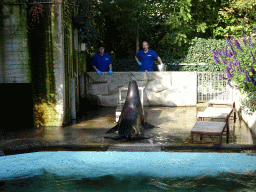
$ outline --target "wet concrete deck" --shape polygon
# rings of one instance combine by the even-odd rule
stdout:
[[[63,127],[45,127],[15,131],[0,131],[0,150],[7,154],[19,153],[46,150],[95,150],[136,151],[162,151],[185,150],[191,151],[196,150],[233,150],[239,151],[256,149],[254,137],[250,130],[241,119],[237,118],[236,122],[233,121],[233,115],[229,118],[230,126],[229,141],[227,142],[225,132],[223,135],[222,145],[218,145],[218,137],[210,136],[204,136],[201,144],[197,142],[191,145],[190,138],[191,130],[196,121],[197,112],[203,111],[207,107],[207,103],[202,103],[194,107],[144,107],[146,117],[146,121],[151,124],[158,126],[160,128],[146,129],[143,134],[151,139],[130,141],[122,140],[115,140],[104,137],[106,131],[115,126],[115,107],[98,107],[92,108],[85,113],[75,124]],[[204,139],[211,140],[214,142],[204,142]],[[199,136],[194,136],[194,140],[199,140]]]

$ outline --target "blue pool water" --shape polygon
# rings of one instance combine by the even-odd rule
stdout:
[[[199,153],[173,152],[169,153],[165,152],[69,152],[61,151],[63,152],[40,152],[6,156],[0,157],[0,191],[40,191],[185,191],[254,191],[256,188],[256,156],[249,156],[244,153]]]

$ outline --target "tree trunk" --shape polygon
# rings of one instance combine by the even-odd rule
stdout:
[[[136,53],[140,52],[139,51],[139,22],[137,22],[137,29],[136,42]]]

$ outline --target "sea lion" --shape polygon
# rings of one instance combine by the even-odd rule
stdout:
[[[111,138],[114,139],[119,139],[126,138],[126,140],[130,140],[135,137],[138,138],[146,138],[141,135],[145,127],[146,128],[151,128],[156,127],[150,124],[145,122],[144,113],[140,98],[138,87],[136,81],[131,81],[129,84],[128,89],[127,96],[120,116],[117,125],[105,133],[112,133],[116,131],[118,131],[118,135],[120,135],[116,138]]]

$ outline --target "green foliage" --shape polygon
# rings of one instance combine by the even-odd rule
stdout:
[[[73,13],[72,15],[72,11],[71,8],[66,2],[63,7],[65,14],[63,16],[63,24],[66,30],[67,30],[65,34],[66,37],[68,38],[72,37],[70,35],[72,31],[71,25]]]
[[[151,45],[151,39],[157,32],[153,23],[157,20],[158,22],[162,19],[155,19],[158,16],[152,15],[156,8],[154,1],[134,0],[114,0],[116,1],[109,0],[105,0],[100,3],[98,8],[99,10],[98,15],[96,16],[99,29],[100,33],[100,39],[107,45],[110,50],[107,51],[114,51],[119,58],[124,58],[130,55],[135,55],[135,49],[137,29],[139,31],[141,41],[147,39]]]
[[[171,13],[169,17],[169,21],[167,30],[165,34],[161,40],[158,44],[160,48],[160,52],[174,53],[174,58],[180,59],[186,56],[188,48],[193,44],[193,40],[195,37],[202,38],[211,38],[213,35],[213,31],[216,25],[216,22],[219,16],[218,14],[218,10],[225,5],[228,0],[217,1],[215,0],[211,1],[201,0],[181,0],[173,4],[173,8],[171,9]]]
[[[81,38],[88,44],[87,46],[90,50],[90,55],[93,56],[97,51],[97,45],[96,40],[105,43],[107,52],[113,52],[117,59],[124,59],[125,63],[127,58],[133,58],[136,52],[136,48],[137,30],[139,33],[140,47],[142,41],[147,40],[150,44],[150,48],[156,51],[161,58],[167,63],[174,63],[185,57],[188,49],[193,43],[194,37],[203,38],[211,38],[213,35],[213,31],[216,26],[216,22],[219,17],[218,10],[228,4],[229,0],[215,0],[211,1],[203,0],[146,0],[103,0],[96,2],[96,0],[84,0],[82,1],[94,3],[93,7],[91,4],[80,9],[87,9],[84,13],[89,11],[92,15],[91,18],[88,17],[84,28],[80,30]],[[179,70],[179,66],[170,65],[168,68],[172,70]],[[214,71],[218,69],[213,68],[208,70]],[[204,70],[205,68],[200,69]]]
[[[206,63],[206,65],[192,65],[186,66],[184,67],[184,71],[220,71],[220,65],[215,63],[213,56],[212,50],[215,50],[220,48],[225,47],[226,43],[225,40],[207,39],[197,38],[192,39],[193,44],[188,48],[188,52],[184,59],[182,59],[183,64],[184,63],[196,63],[194,64],[202,63]]]
[[[252,34],[255,21],[256,17],[256,0],[232,0],[228,5],[218,11],[220,16],[216,25],[216,29],[214,31],[214,35],[217,36],[223,36],[227,37],[232,35],[235,36],[247,36]]]
[[[184,45],[186,48],[186,46],[188,42],[188,37],[187,35],[191,29],[188,23],[192,20],[191,15],[191,9],[192,3],[191,5],[191,0],[181,0],[177,3],[173,4],[173,10],[172,14],[170,14],[169,18],[169,22],[168,24],[169,30],[162,39],[159,43],[159,46],[163,47],[168,52],[170,52],[172,47],[176,58],[181,57],[185,54],[184,49]]]
[[[98,14],[98,10],[95,10],[95,7],[98,6],[96,1],[94,0],[82,0],[79,5],[79,16],[80,16],[78,24],[79,23],[80,23],[78,27],[79,31],[80,38],[82,41],[82,42],[86,43],[89,48],[91,48],[92,44],[92,43],[94,40],[99,38],[99,30],[96,25],[95,20],[96,15]]]
[[[215,61],[221,64],[221,68],[226,71],[227,75],[227,81],[230,82],[231,80],[235,82],[235,86],[240,89],[246,92],[252,92],[256,91],[255,73],[256,69],[256,62],[255,58],[256,54],[256,39],[251,37],[247,38],[245,37],[242,39],[233,39],[235,38],[229,39],[227,37],[227,44],[224,50],[215,50],[214,55]]]
[[[256,95],[256,78],[255,74],[256,68],[256,62],[255,58],[256,54],[256,41],[255,37],[251,37],[247,38],[245,37],[241,39],[227,38],[226,45],[225,49],[221,50],[217,50],[213,51],[214,56],[213,56],[216,63],[220,63],[222,69],[225,69],[227,76],[226,78],[222,77],[224,79],[226,79],[229,85],[231,80],[235,83],[234,87],[238,88],[242,93],[246,95],[246,98],[242,102],[242,108],[247,114],[251,114],[256,111],[255,101]]]
[[[246,94],[245,100],[244,98],[241,102],[241,110],[243,110],[246,114],[253,115],[253,114],[256,110],[256,92],[251,92],[247,93],[243,92],[243,94]]]

